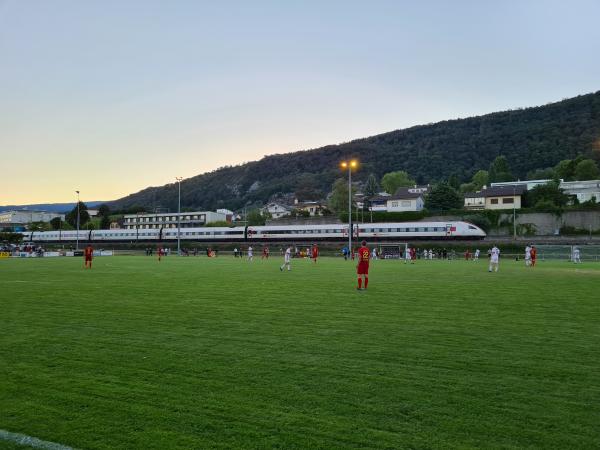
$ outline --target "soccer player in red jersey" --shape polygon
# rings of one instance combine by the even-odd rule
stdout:
[[[164,253],[162,246],[159,245],[157,249],[158,261],[160,262]]]
[[[87,268],[92,269],[93,249],[91,245],[92,244],[88,244],[86,248],[84,250],[84,267]]]
[[[537,249],[532,244],[530,253],[531,263],[531,267],[535,267],[537,255]]]
[[[263,247],[263,253],[261,259],[268,259],[269,257],[269,250],[268,246],[264,246],[266,247]]]
[[[358,250],[357,254],[358,260],[357,268],[358,280],[358,285],[357,290],[362,290],[363,278],[364,280],[364,289],[367,289],[368,285],[368,276],[370,255],[370,251],[367,246],[366,241],[362,241],[361,246]]]
[[[319,254],[319,250],[317,244],[313,244],[312,251],[312,258],[315,264],[316,262],[317,264],[317,259]]]

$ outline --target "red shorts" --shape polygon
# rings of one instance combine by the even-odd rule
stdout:
[[[91,257],[86,256],[85,259],[86,263],[88,261],[92,261],[92,257],[90,256]]]
[[[357,267],[357,274],[361,275],[363,274],[368,276],[369,266],[368,262],[359,262],[358,266]]]

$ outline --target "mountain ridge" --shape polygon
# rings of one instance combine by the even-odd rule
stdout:
[[[204,209],[228,208],[235,209],[264,203],[275,194],[295,192],[325,194],[335,179],[345,175],[338,168],[339,161],[353,156],[361,161],[361,169],[353,176],[357,180],[364,180],[371,172],[381,177],[384,173],[395,170],[407,170],[419,183],[439,181],[453,175],[466,182],[475,171],[487,168],[494,158],[502,154],[507,157],[515,175],[523,179],[528,171],[552,166],[561,160],[573,158],[579,154],[600,159],[600,91],[542,105],[494,112],[479,116],[446,120],[430,124],[419,125],[313,149],[268,155],[259,160],[237,165],[223,167],[183,180],[181,186],[183,208]],[[149,209],[157,207],[177,208],[177,184],[172,184],[150,187],[111,202],[112,207],[119,209],[138,207]]]

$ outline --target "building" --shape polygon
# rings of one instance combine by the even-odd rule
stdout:
[[[581,181],[561,182],[560,187],[564,192],[566,194],[575,197],[581,203],[589,201],[594,198],[596,203],[600,203],[600,180],[588,180],[586,181]]]
[[[300,211],[304,211],[308,212],[311,217],[319,215],[323,215],[323,210],[326,209],[326,205],[322,202],[316,201],[300,201],[296,198],[294,201],[294,209]]]
[[[51,212],[28,210],[14,210],[8,211],[0,212],[0,229],[6,228],[15,230],[18,229],[24,229],[29,223],[36,222],[49,222],[55,218],[60,218],[63,222],[65,219],[65,215]]]
[[[291,215],[292,208],[286,205],[279,203],[273,202],[268,204],[260,210],[264,213],[268,213],[272,219],[276,219],[287,216]]]
[[[206,211],[195,211],[195,212],[169,213],[142,213],[125,215],[123,219],[123,227],[126,229],[145,229],[168,228],[177,228],[179,221],[181,228],[186,228],[201,227],[211,223],[222,221],[227,221],[227,215],[222,213]]]
[[[520,181],[504,182],[500,182],[490,183],[490,187],[504,187],[521,186],[525,186],[525,189],[528,191],[539,185],[545,185],[554,180],[550,179],[542,179],[540,180],[530,180]],[[560,182],[564,181],[561,178]]]
[[[394,195],[380,195],[371,199],[370,211],[393,212],[420,211],[424,209],[424,194],[422,194],[428,190],[417,189],[415,185],[415,188],[399,188]]]
[[[486,188],[485,186],[481,191],[465,194],[464,199],[464,207],[467,209],[484,209],[488,210],[517,209],[521,209],[521,200],[523,193],[527,190],[524,184],[515,185],[508,186],[499,186]]]
[[[234,212],[230,210],[226,209],[217,209],[216,213],[225,214],[226,218],[226,221],[231,222],[235,221],[236,220],[236,216]]]

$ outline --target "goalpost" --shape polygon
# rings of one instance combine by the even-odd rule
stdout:
[[[378,246],[380,259],[405,259],[407,254],[408,247],[408,243],[396,243],[392,244],[381,244]]]

